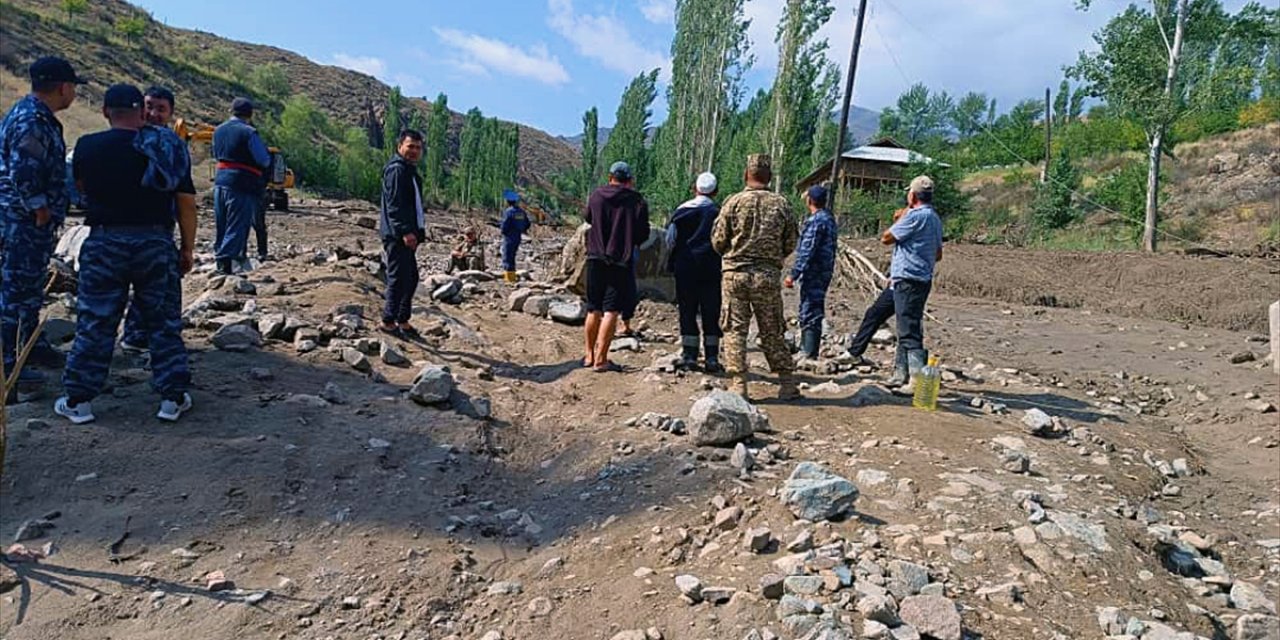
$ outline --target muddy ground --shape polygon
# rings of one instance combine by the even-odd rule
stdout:
[[[745,476],[732,466],[729,449],[710,448],[631,420],[650,412],[680,417],[720,379],[650,371],[676,331],[672,306],[647,300],[640,308],[641,351],[617,353],[628,372],[605,376],[580,369],[581,329],[508,310],[508,285],[481,281],[460,305],[436,303],[423,290],[417,322],[426,339],[393,342],[414,364],[356,371],[323,345],[307,353],[280,339],[240,354],[214,349],[201,319],[185,334],[192,353],[196,408],[177,426],[156,422],[143,357],[117,354],[109,391],[94,404],[98,422],[75,428],[51,414],[52,395],[10,409],[11,439],[0,504],[0,532],[9,537],[26,521],[50,516],[54,527],[24,545],[56,551],[38,564],[0,564],[0,636],[7,639],[335,638],[594,639],[647,628],[674,639],[796,638],[758,586],[802,531],[870,564],[917,562],[959,607],[968,638],[1100,638],[1100,606],[1209,638],[1237,638],[1236,621],[1280,595],[1280,417],[1280,390],[1248,308],[1280,297],[1275,265],[1170,257],[1087,257],[960,247],[950,251],[925,335],[950,368],[942,410],[927,414],[878,389],[882,369],[806,375],[809,398],[792,406],[761,400],[773,428],[749,441],[758,465]],[[350,206],[312,201],[271,217],[274,260],[248,276],[256,294],[216,293],[325,328],[336,305],[363,304],[365,323],[355,337],[374,337],[381,283],[368,267],[378,243]],[[815,461],[861,485],[856,516],[816,524],[797,521],[775,495],[797,462]],[[1249,612],[1220,588],[1171,573],[1170,553],[1148,526],[1196,536],[1204,555],[1265,595]],[[459,384],[452,404],[425,408],[405,396],[417,371],[426,363],[449,365]],[[856,323],[867,300],[852,289],[839,288],[829,306],[828,354]],[[684,573],[737,592],[726,603],[687,604],[673,580]],[[864,627],[850,587],[817,598],[857,633]],[[1021,418],[1032,407],[1059,418],[1060,431],[1047,438],[1027,434]],[[759,554],[742,547],[744,530],[767,526],[775,543]],[[1030,474],[1006,471],[1001,455],[1014,446],[1030,458]],[[1049,520],[1031,525],[1021,489],[1036,492]],[[186,278],[186,300],[195,301],[212,282],[206,270]],[[554,256],[559,239],[542,229],[528,254]],[[437,241],[421,259],[428,273],[441,268],[447,245]],[[722,506],[742,507],[742,519],[725,530],[712,522]],[[774,391],[758,353],[754,355],[757,398]],[[209,573],[221,571],[236,589],[208,591]],[[889,346],[869,354],[884,366]],[[1151,281],[1177,283],[1151,294]],[[460,223],[445,220],[436,240]],[[544,267],[528,260],[535,281]]]

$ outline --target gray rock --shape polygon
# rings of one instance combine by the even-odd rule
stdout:
[[[1276,614],[1276,605],[1257,587],[1249,583],[1237,580],[1232,587],[1229,594],[1231,603],[1234,608],[1247,612]]]
[[[890,627],[880,622],[870,619],[865,619],[863,625],[862,638],[870,640],[884,640],[889,638]]]
[[[820,576],[804,576],[795,575],[784,578],[784,591],[789,594],[799,596],[816,596],[823,590],[824,582]]]
[[[508,309],[511,311],[522,311],[526,302],[533,293],[531,289],[517,289],[508,296]]]
[[[21,542],[36,539],[43,537],[49,529],[55,528],[55,524],[46,519],[32,519],[24,522],[18,529],[14,537],[14,542]]]
[[[732,455],[730,461],[733,468],[743,471],[749,471],[755,466],[755,459],[753,455],[744,443],[739,442],[735,447]]]
[[[953,601],[942,596],[911,596],[902,602],[899,609],[899,616],[903,622],[915,628],[920,634],[939,640],[962,640],[962,620]]]
[[[522,308],[523,313],[539,317],[546,317],[551,305],[555,301],[554,297],[542,295],[531,295],[526,299]]]
[[[518,582],[512,582],[505,581],[492,583],[487,590],[487,595],[519,595],[522,591],[522,585]]]
[[[611,343],[609,349],[610,352],[619,352],[624,351],[639,352],[641,349],[641,344],[638,339],[631,337],[625,337],[619,338],[615,337]]]
[[[220,350],[238,352],[247,350],[261,345],[261,337],[257,330],[250,326],[237,324],[222,327],[212,336],[211,341],[215,348]]]
[[[763,576],[759,579],[759,585],[762,596],[767,599],[776,600],[781,599],[785,592],[784,581],[784,577],[780,575],[771,573]]]
[[[1247,352],[1240,352],[1233,354],[1229,357],[1229,362],[1232,364],[1243,364],[1255,361],[1257,356],[1252,352],[1245,351]]]
[[[383,340],[380,344],[380,357],[383,363],[392,366],[402,366],[410,364],[410,360],[399,351],[391,342]]]
[[[695,444],[699,446],[721,446],[733,444],[750,437],[755,431],[767,428],[767,421],[758,410],[739,395],[724,391],[714,391],[695,402],[690,411],[688,424],[692,428]]]
[[[1001,456],[1001,464],[1003,469],[1012,473],[1021,474],[1029,473],[1031,466],[1031,460],[1027,454],[1021,451],[1009,449],[1003,452]]]
[[[675,583],[681,594],[694,603],[702,601],[703,586],[702,583],[697,577],[683,573],[675,578]]]
[[[739,521],[743,515],[743,511],[741,507],[735,506],[730,506],[718,511],[714,518],[713,525],[713,530],[718,531],[729,531],[737,527]]]
[[[829,471],[820,465],[812,462],[801,462],[795,469],[784,485],[779,496],[784,505],[788,506],[796,517],[814,522],[835,518],[848,512],[853,506],[859,494],[858,489],[848,480]]]
[[[1117,607],[1104,607],[1099,610],[1097,618],[1098,623],[1104,634],[1110,636],[1124,633],[1129,619],[1127,615]]]
[[[796,615],[816,615],[822,613],[822,605],[816,601],[802,598],[792,595],[784,595],[780,600],[777,609],[777,615],[780,620]]]
[[[627,631],[622,631],[612,636],[610,640],[647,640],[647,636],[644,630],[625,630]]]
[[[786,550],[792,553],[802,553],[808,551],[814,547],[814,535],[811,529],[805,529],[800,532],[794,540],[787,545]]]
[[[886,483],[890,480],[890,475],[885,471],[874,469],[860,469],[856,476],[856,484],[862,490],[882,485]]]
[[[367,373],[372,370],[372,365],[366,355],[358,349],[350,348],[345,348],[342,352],[342,360],[349,366],[362,373]]]
[[[448,401],[456,386],[456,382],[447,368],[435,365],[428,365],[419,372],[409,393],[410,398],[417,403],[424,405],[429,405],[441,403]]]
[[[889,640],[921,640],[920,632],[910,625],[903,625],[890,629]]]
[[[1033,408],[1026,411],[1022,419],[1022,423],[1027,433],[1037,436],[1042,436],[1047,435],[1053,431],[1053,422],[1051,417],[1041,410],[1036,408]]]
[[[438,301],[450,301],[462,291],[462,284],[461,280],[455,279],[451,279],[435,287],[432,291],[431,298]]]
[[[287,321],[284,314],[274,313],[263,314],[258,321],[258,327],[263,338],[266,339],[280,339],[284,337],[283,335]]]
[[[1189,632],[1176,630],[1166,625],[1156,622],[1143,623],[1146,628],[1141,631],[1140,637],[1144,640],[1198,640],[1196,634]]]
[[[1085,543],[1098,552],[1104,552],[1112,550],[1107,541],[1106,530],[1103,525],[1090,523],[1075,515],[1061,511],[1047,510],[1046,512],[1050,520],[1058,524],[1065,533]]]
[[[564,300],[557,301],[549,305],[547,313],[548,317],[554,321],[566,324],[575,325],[580,324],[586,319],[587,313],[586,305],[582,300],[576,299]]]
[[[308,339],[305,339],[295,342],[295,349],[297,353],[302,354],[308,353],[317,349],[318,345],[315,341]]]
[[[856,605],[857,610],[868,620],[873,620],[889,627],[898,626],[901,622],[897,609],[897,605],[892,597],[870,595],[859,598]]]
[[[1244,615],[1237,619],[1235,640],[1280,640],[1280,617],[1257,614]]]
[[[763,553],[767,551],[772,541],[772,533],[767,527],[758,527],[748,530],[744,536],[744,546],[754,553]]]
[[[888,568],[891,579],[888,587],[891,593],[900,599],[919,594],[921,590],[929,583],[929,572],[927,568],[921,565],[901,560],[890,561]],[[897,587],[895,591],[895,582]]]
[[[725,587],[704,587],[701,592],[701,596],[703,600],[712,604],[721,604],[729,602],[737,591],[735,588]]]

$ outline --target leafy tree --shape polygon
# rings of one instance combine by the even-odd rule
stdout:
[[[1049,165],[1047,182],[1037,185],[1037,194],[1032,206],[1032,218],[1037,227],[1048,230],[1060,229],[1075,221],[1080,215],[1073,202],[1073,194],[1081,188],[1081,175],[1073,164],[1067,146],[1062,146],[1057,155]]]
[[[791,187],[809,168],[815,135],[820,121],[828,118],[834,102],[829,101],[831,94],[821,83],[822,74],[832,66],[826,59],[827,40],[815,38],[818,30],[828,22],[833,11],[830,0],[787,0],[776,39],[779,45],[779,66],[771,93],[772,99],[765,132],[774,170],[774,189],[783,192],[791,192]]]
[[[717,163],[720,168],[717,172],[720,193],[726,196],[742,190],[745,185],[744,179],[745,159],[749,154],[766,152],[767,147],[760,130],[765,126],[768,111],[772,102],[771,94],[767,91],[759,90],[750,101],[745,109],[730,116],[727,134],[730,142],[722,147]],[[831,136],[833,146],[835,134]]]
[[[950,113],[950,125],[960,141],[967,140],[978,134],[984,125],[989,125],[994,116],[989,115],[994,109],[994,100],[988,98],[985,94],[976,92],[969,92],[959,99]]]
[[[818,111],[819,115],[808,164],[808,171],[813,171],[820,165],[831,162],[835,151],[836,139],[839,134],[837,118],[830,117],[838,98],[840,73],[836,65],[828,65],[819,92],[823,96]],[[843,151],[852,145],[847,134]]]
[[[598,110],[595,106],[583,113],[583,134],[581,154],[581,163],[580,192],[584,194],[584,201],[598,181],[599,147]]]
[[[402,128],[402,120],[403,98],[400,86],[394,86],[389,91],[383,126],[382,149],[389,153],[396,151],[399,134]]]
[[[74,22],[76,16],[84,13],[87,11],[89,4],[88,0],[61,0],[61,6],[67,14],[68,22]]]
[[[903,169],[902,178],[905,183],[919,175],[929,175],[935,183],[932,205],[944,222],[944,234],[950,238],[959,237],[967,225],[972,209],[970,198],[960,187],[964,177],[963,173],[958,167],[945,165],[940,163],[916,160]],[[899,192],[896,197],[905,205],[903,193]]]
[[[455,200],[468,209],[472,203],[473,187],[478,186],[481,177],[481,161],[484,151],[483,147],[485,122],[482,112],[477,108],[472,108],[465,116],[461,137],[458,179],[455,184]]]
[[[144,16],[138,15],[133,15],[119,20],[116,24],[116,28],[126,39],[130,44],[136,44],[146,33],[148,26],[147,20]]]
[[[432,110],[427,122],[426,139],[425,176],[425,188],[434,200],[440,200],[445,190],[445,168],[448,128],[450,117],[447,95],[441,92],[432,104]]]
[[[282,64],[273,62],[260,65],[254,68],[250,76],[250,84],[259,91],[267,96],[276,100],[285,100],[292,92],[288,75]]]
[[[946,92],[932,93],[923,83],[917,83],[899,97],[894,107],[887,108],[881,113],[880,124],[881,134],[890,136],[899,142],[913,149],[922,148],[926,142],[937,142],[949,133],[947,126],[954,110],[954,102]]]
[[[601,155],[602,164],[609,165],[617,161],[625,161],[631,165],[636,175],[637,182],[644,184],[651,175],[646,164],[647,154],[645,143],[649,130],[652,113],[652,105],[656,97],[656,88],[658,69],[640,74],[630,82],[623,94],[616,113],[615,125],[605,145]]]

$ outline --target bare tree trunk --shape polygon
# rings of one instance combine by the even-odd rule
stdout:
[[[1159,170],[1164,133],[1167,123],[1160,122],[1150,140],[1148,178],[1143,240],[1144,251],[1155,252],[1157,243],[1156,236],[1158,213]],[[1170,109],[1173,89],[1181,53],[1188,10],[1188,0],[1179,0],[1174,41],[1170,49],[1164,94],[1164,107]]]

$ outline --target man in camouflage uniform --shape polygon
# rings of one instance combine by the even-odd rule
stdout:
[[[810,215],[803,226],[794,266],[783,284],[790,289],[799,281],[801,301],[799,311],[799,322],[801,330],[802,356],[814,360],[818,359],[825,315],[825,299],[834,272],[837,242],[837,227],[834,217],[827,208],[828,190],[823,186],[815,185],[806,192],[806,202]]]
[[[770,156],[762,154],[748,156],[745,174],[746,189],[725,201],[713,228],[711,245],[722,258],[723,280],[724,363],[733,379],[732,390],[748,398],[747,377],[746,341],[752,317],[756,320],[761,346],[771,370],[779,376],[779,398],[786,400],[796,399],[800,396],[793,374],[793,363],[784,338],[784,323],[781,293],[781,274],[783,262],[796,248],[798,237],[796,221],[785,198],[768,190],[767,186],[772,177]]]
[[[66,152],[62,126],[54,114],[70,107],[76,97],[76,86],[83,83],[69,63],[60,58],[46,57],[33,62],[29,70],[32,92],[17,102],[0,123],[0,261],[0,342],[3,346],[3,361],[6,373],[13,370],[19,345],[25,343],[38,322],[43,299],[43,288],[56,234],[65,219],[69,205],[65,160]],[[37,363],[58,366],[61,354],[47,344],[34,351]],[[38,372],[24,369],[20,382],[34,384],[44,379]]]

